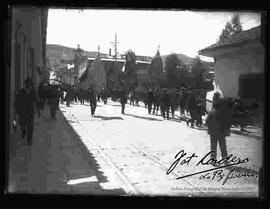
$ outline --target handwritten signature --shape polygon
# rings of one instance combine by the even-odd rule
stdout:
[[[241,173],[237,174],[233,173],[235,172],[235,168],[233,168],[226,174],[222,169],[214,171],[213,173],[209,172],[205,173],[207,174],[202,174],[199,178],[200,180],[204,179],[208,179],[212,180],[217,179],[218,182],[222,180],[223,180],[222,185],[225,185],[226,182],[231,179],[245,177],[256,177],[257,179],[257,175],[253,174]]]
[[[176,179],[182,179],[191,176],[202,174],[199,178],[200,179],[216,179],[219,181],[224,180],[222,184],[223,186],[227,181],[228,180],[233,178],[250,177],[257,177],[256,175],[250,174],[234,174],[235,168],[229,171],[227,175],[225,173],[222,169],[223,168],[240,164],[246,163],[250,160],[248,158],[242,159],[238,157],[231,154],[226,157],[221,159],[222,160],[217,160],[211,157],[211,154],[216,152],[214,151],[210,151],[203,157],[197,162],[196,166],[203,165],[212,165],[217,166],[217,167],[210,169],[205,170],[198,172],[179,177]],[[173,162],[169,168],[166,173],[168,175],[175,169],[177,165],[189,165],[190,162],[195,160],[192,160],[199,157],[194,153],[193,154],[188,156],[186,152],[184,150],[180,150],[175,156],[176,160]],[[215,171],[212,174],[211,171]]]

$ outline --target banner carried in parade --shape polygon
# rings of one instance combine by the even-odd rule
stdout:
[[[150,67],[149,65],[148,71],[152,84],[157,84],[157,82],[158,82],[160,78],[160,74],[162,70],[163,66],[162,61],[159,50],[158,50],[152,61]]]
[[[102,61],[99,54],[98,54],[95,59],[91,66],[91,67],[88,68],[87,79],[81,83],[81,87],[84,89],[87,89],[91,87],[97,92],[95,93],[100,93],[104,87],[105,89],[106,87],[106,75],[104,63]]]

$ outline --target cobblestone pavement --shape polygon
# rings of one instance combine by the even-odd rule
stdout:
[[[149,115],[146,108],[142,107],[135,107],[127,105],[125,115],[121,115],[121,108],[120,103],[109,101],[107,105],[98,102],[95,117],[91,117],[89,104],[83,105],[75,104],[70,107],[66,107],[61,105],[60,109],[90,153],[92,153],[100,167],[101,171],[108,177],[110,183],[116,188],[122,188],[128,193],[142,195],[220,196],[258,196],[258,170],[262,164],[262,149],[263,139],[258,137],[246,136],[232,133],[230,137],[227,137],[227,145],[228,153],[236,156],[242,159],[248,158],[248,162],[237,165],[232,167],[222,168],[199,174],[190,176],[176,180],[179,177],[206,170],[216,168],[210,165],[196,165],[200,159],[210,151],[210,140],[205,128],[200,129],[187,127],[186,123],[177,119],[163,120],[161,116],[153,115]],[[197,156],[190,160],[189,164],[186,163],[181,165],[182,160],[169,175],[165,174],[168,169],[176,159],[176,154],[182,150],[188,154],[185,157],[191,156],[194,152]],[[222,185],[227,175],[231,177]],[[118,173],[119,178],[115,177],[114,173]],[[220,158],[220,152],[218,148],[218,158]],[[231,174],[232,168],[236,168]]]

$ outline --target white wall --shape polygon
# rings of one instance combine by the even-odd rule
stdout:
[[[215,76],[217,84],[223,92],[224,96],[231,97],[237,97],[239,92],[239,75],[243,74],[252,73],[260,73],[264,72],[264,52],[261,46],[257,47],[254,47],[240,51],[236,53],[229,54],[217,57],[216,56],[215,71]]]

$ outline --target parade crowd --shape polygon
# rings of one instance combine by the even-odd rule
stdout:
[[[27,143],[31,146],[34,127],[34,121],[35,109],[40,119],[46,105],[49,107],[51,119],[55,121],[57,112],[59,108],[59,103],[64,104],[68,107],[72,104],[79,102],[83,106],[86,102],[90,104],[90,113],[94,118],[97,105],[97,101],[102,102],[106,105],[109,97],[113,102],[120,102],[121,106],[121,113],[125,115],[125,106],[128,101],[131,106],[140,106],[142,103],[148,111],[148,114],[161,115],[164,119],[169,120],[175,117],[175,112],[179,110],[181,116],[189,115],[189,119],[186,120],[187,125],[193,128],[195,124],[198,128],[203,125],[202,116],[207,115],[205,124],[208,128],[208,132],[211,142],[211,150],[217,150],[217,141],[220,145],[221,151],[223,157],[227,156],[227,153],[225,137],[230,135],[230,129],[232,125],[240,125],[241,129],[244,128],[247,113],[239,101],[234,101],[229,98],[225,99],[218,91],[213,95],[212,108],[208,113],[206,110],[206,101],[204,95],[186,88],[176,89],[147,89],[140,91],[135,90],[131,91],[127,91],[123,89],[116,89],[108,90],[104,89],[98,94],[93,87],[87,89],[77,88],[70,86],[53,85],[44,83],[40,83],[36,91],[34,90],[32,80],[28,78],[25,82],[25,87],[16,94],[15,103],[14,105],[16,110],[18,120],[18,124],[22,132],[22,138],[27,137]],[[217,156],[213,154],[214,159]]]

